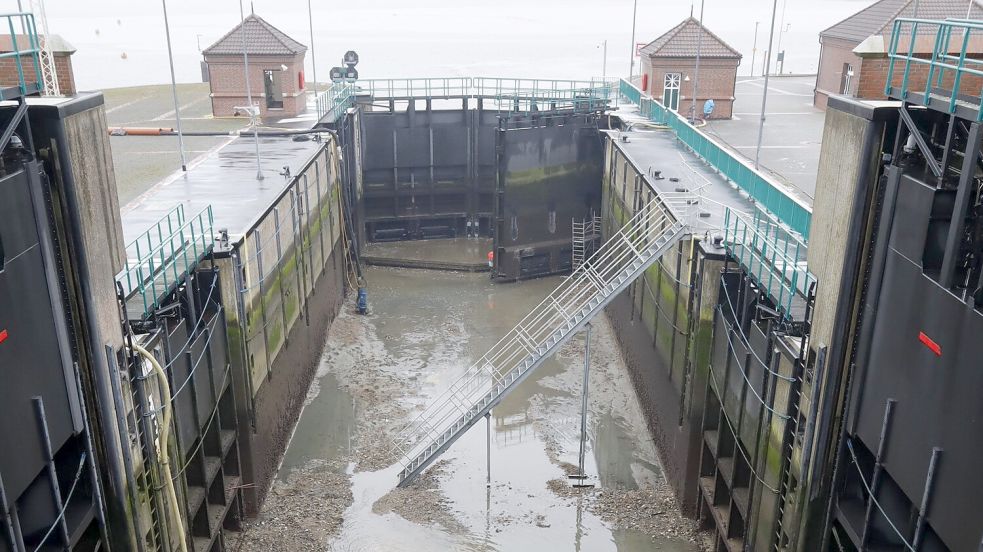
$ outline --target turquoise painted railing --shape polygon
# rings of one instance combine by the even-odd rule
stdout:
[[[983,78],[983,59],[979,54],[979,44],[983,36],[983,22],[975,20],[935,20],[900,18],[895,20],[888,50],[889,65],[885,89],[886,96],[909,101],[909,93],[916,90],[922,94],[922,104],[926,106],[941,107],[948,113],[955,113],[960,102],[976,110],[976,121],[983,121],[983,87],[980,83]],[[917,66],[927,66],[927,74],[918,71],[919,76],[925,74],[924,87],[920,83],[917,87],[912,83],[913,69]],[[903,65],[903,72],[898,85],[893,84],[896,68]],[[964,80],[966,76],[973,77],[972,82],[965,86],[970,81]],[[931,48],[927,48],[929,40],[933,40]]]
[[[329,122],[335,122],[344,115],[345,111],[354,104],[355,93],[353,85],[348,83],[333,83],[326,91],[317,95],[316,100],[316,105],[318,120]]]
[[[492,102],[499,110],[520,111],[573,107],[581,109],[592,109],[604,107],[617,100],[619,96],[615,91],[616,81],[599,79],[584,80],[528,79],[488,77],[449,77],[443,78],[374,79],[358,80],[355,84],[337,83],[317,96],[316,103],[319,121],[336,122],[354,102],[356,94],[362,93],[375,99],[417,99],[478,98]]]
[[[672,129],[678,138],[696,154],[745,192],[761,207],[768,210],[779,220],[807,240],[811,221],[811,207],[804,202],[788,194],[778,182],[753,167],[743,156],[733,153],[689,123],[684,117],[674,111],[668,110],[658,101],[644,94],[630,83],[622,79],[620,89],[624,97],[639,106],[641,115],[657,123],[665,125]]]
[[[11,44],[10,51],[0,54],[0,59],[13,58],[13,67],[16,71],[18,78],[17,86],[0,86],[0,100],[6,100],[39,93],[43,91],[43,83],[40,60],[41,48],[33,14],[29,13],[13,13],[0,15],[7,20],[8,36]],[[28,77],[33,77],[33,83]]]
[[[115,278],[123,287],[124,296],[128,298],[136,292],[141,302],[144,313],[148,313],[159,306],[161,300],[178,284],[212,251],[214,244],[213,216],[210,205],[186,221],[183,206],[178,205],[126,247],[127,267]]]
[[[728,251],[751,277],[760,284],[761,289],[767,292],[779,311],[789,318],[794,297],[806,298],[811,284],[817,280],[807,269],[807,245],[766,214],[756,209],[754,216],[749,218],[727,208],[725,212],[724,231],[724,244]]]
[[[620,79],[619,84],[619,88],[621,95],[636,105],[640,104],[643,94],[640,89],[639,89],[626,79]]]
[[[470,93],[472,79],[468,77],[446,77],[442,78],[415,78],[393,79],[366,79],[357,81],[358,92],[366,93],[376,99],[422,98],[426,97],[433,98],[467,97]]]
[[[540,109],[559,107],[598,108],[608,104],[618,96],[614,90],[615,82],[600,79],[584,80],[530,79],[487,77],[477,77],[473,79],[472,97],[487,99],[497,103],[500,107],[513,109],[518,105],[518,110],[528,110],[534,106]]]

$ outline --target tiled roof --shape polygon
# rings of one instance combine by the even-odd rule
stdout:
[[[245,29],[246,46],[250,55],[292,55],[305,52],[307,47],[293,39],[255,14],[251,14],[245,18],[244,22],[236,26],[224,36],[203,51],[204,55],[243,55],[243,29]]]
[[[708,58],[742,58],[741,54],[707,29],[706,26],[702,27],[702,40],[700,40],[701,27],[699,21],[691,16],[644,47],[641,51],[642,55],[652,57],[695,57],[699,42],[700,56]]]
[[[858,43],[873,35],[890,36],[894,20],[899,17],[914,17],[916,0],[879,0],[866,8],[821,32],[820,37],[840,38]],[[917,18],[941,20],[948,18],[966,18],[968,4],[965,0],[918,0]],[[983,19],[983,8],[978,0],[974,0],[970,19]],[[935,28],[926,27],[925,32],[935,33]]]

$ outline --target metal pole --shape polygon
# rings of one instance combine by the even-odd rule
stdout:
[[[168,17],[167,13],[166,0],[162,0],[165,28],[166,39],[168,52],[171,79],[172,81],[172,94],[174,106],[177,132],[181,162],[182,171],[187,171],[187,164],[179,106],[176,88],[176,79],[175,75]]]
[[[602,77],[602,81],[606,81],[606,75],[607,53],[607,40],[605,39],[603,43],[603,54]]]
[[[778,55],[782,55],[782,51],[781,47],[783,35],[785,27],[784,16],[785,18],[785,11],[787,3],[787,0],[782,0],[783,5],[780,19],[779,20],[779,34],[777,46],[776,51]],[[782,56],[781,69],[778,71],[779,75],[783,70],[784,66],[784,56]]]
[[[26,28],[25,17],[19,17],[22,31],[22,34],[27,34]],[[22,0],[17,0],[18,12],[19,13],[23,14],[24,12],[22,5]]]
[[[255,127],[255,120],[252,114],[253,105],[251,93],[251,85],[249,77],[249,69],[246,39],[244,11],[242,0],[239,0],[241,23],[240,29],[242,37],[242,41],[244,62],[244,77],[247,95],[247,101],[250,112],[250,124],[253,128],[257,169],[257,173],[256,180],[264,180],[262,172],[258,132]]]
[[[765,58],[765,68],[764,75],[765,79],[764,86],[758,136],[755,155],[755,162],[754,166],[756,170],[759,169],[761,148],[764,128],[766,118],[765,114],[766,110],[767,95],[769,83],[770,65],[770,58],[772,50],[772,43],[774,36],[775,17],[777,10],[777,0],[773,0],[773,7],[769,37],[768,48]]]
[[[32,398],[41,431],[43,450],[46,462],[53,504],[56,512],[63,512],[64,508],[53,451],[50,439],[50,435],[43,400],[39,395]],[[67,548],[70,544],[70,540],[67,523],[63,515],[59,515],[54,524],[58,525],[59,532],[62,542]]]
[[[585,326],[585,352],[584,371],[582,391],[581,433],[580,437],[579,458],[579,474],[581,480],[586,478],[584,465],[585,461],[587,430],[587,419],[589,380],[591,324],[587,323]]]
[[[750,76],[753,77],[754,75],[754,70],[755,60],[757,48],[756,49],[758,34],[758,28],[761,21],[756,21],[755,24],[754,39],[752,51],[752,58],[750,66]]]
[[[632,27],[632,34],[630,56],[630,62],[629,83],[633,76],[634,65],[635,49],[635,43],[637,12],[637,6],[638,0],[634,0],[633,14]]]
[[[486,458],[487,462],[486,479],[486,487],[490,489],[491,483],[491,450],[490,452],[491,444],[491,429],[490,424],[491,412],[485,413],[486,425]]]
[[[693,112],[690,120],[695,122],[697,118],[697,102],[699,78],[699,67],[701,54],[702,38],[704,31],[703,26],[704,4],[704,0],[701,0],[701,8],[699,24],[700,29],[699,30],[697,46],[697,51],[694,76],[694,87],[692,103],[692,110]]]
[[[22,536],[20,532],[16,506],[8,501],[2,477],[0,473],[0,509],[7,529],[7,533],[12,552],[23,552],[25,549]]]
[[[316,59],[314,45],[313,21],[311,5],[311,0],[308,0],[309,23],[310,33],[310,46],[312,61],[313,85],[313,93],[316,101],[317,93]]]
[[[93,453],[92,436],[85,396],[83,392],[78,364],[76,361],[73,365],[75,378],[76,390],[79,396],[80,404],[80,409],[82,413],[83,429],[85,436],[84,442],[89,468],[90,483],[97,508],[97,518],[100,524],[100,536],[104,545],[108,548],[109,540],[107,530],[106,517],[102,495],[102,487],[96,464],[96,459]]]
[[[869,542],[872,516],[873,516],[877,493],[879,488],[883,465],[884,457],[888,439],[888,435],[894,407],[897,401],[889,398],[886,402],[878,444],[875,459],[873,471],[870,482],[870,499],[867,505],[863,524],[861,532],[861,549],[866,550]]]
[[[924,528],[932,492],[935,473],[937,465],[942,449],[938,447],[933,447],[922,499],[916,524],[915,534],[912,540],[912,545],[915,550],[919,550],[924,533]]]

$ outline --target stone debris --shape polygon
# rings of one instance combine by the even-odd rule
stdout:
[[[393,432],[425,404],[427,363],[455,361],[459,352],[439,349],[445,344],[467,340],[467,331],[452,323],[401,334],[401,344],[409,343],[411,351],[391,353],[387,346],[392,340],[376,317],[354,315],[351,297],[330,328],[325,355],[307,401],[318,397],[320,378],[330,371],[340,388],[353,398],[356,422],[351,435],[351,453],[333,461],[315,460],[292,471],[286,479],[277,479],[257,520],[247,522],[232,550],[267,552],[277,550],[327,550],[342,528],[346,512],[353,503],[351,473],[387,468],[397,460],[390,454]],[[579,396],[582,372],[571,369],[537,380],[544,389],[561,391],[555,395],[533,394],[527,413],[551,463],[557,467],[557,477],[546,482],[546,495],[558,496],[561,502],[576,503],[614,530],[636,531],[651,537],[653,541],[675,540],[694,543],[693,549],[710,549],[709,538],[698,531],[694,522],[681,516],[672,492],[657,468],[659,461],[607,318],[601,317],[594,321],[595,336],[592,345],[590,420],[613,416],[636,436],[630,461],[647,475],[636,476],[639,488],[574,488],[565,475],[576,473],[578,468],[568,460],[576,455],[576,444],[571,451],[570,434],[579,432]],[[395,488],[371,505],[374,515],[397,515],[413,523],[434,528],[450,535],[470,536],[472,529],[440,487],[454,466],[442,458],[406,488]],[[494,513],[486,530],[493,534],[507,532],[510,525],[548,529],[552,526],[545,510],[525,507]],[[583,342],[575,338],[557,353],[566,365],[582,364]],[[523,500],[536,498],[526,490],[516,491],[507,479],[493,485],[496,495],[507,501],[511,493],[520,493]],[[471,541],[476,550],[493,549],[495,544],[478,538]],[[561,427],[556,421],[561,411],[571,420]],[[543,505],[555,504],[557,499],[544,497]],[[429,358],[419,357],[420,350],[428,350]]]
[[[453,504],[438,487],[448,465],[449,460],[439,460],[420,476],[405,487],[394,489],[373,504],[372,511],[378,514],[393,512],[412,522],[425,525],[436,525],[453,534],[466,534],[468,530],[455,516],[451,508]]]
[[[340,529],[345,509],[353,502],[349,478],[344,472],[344,466],[317,460],[293,471],[285,481],[277,481],[267,496],[262,513],[258,518],[245,522],[241,533],[226,533],[231,544],[230,549],[245,552],[268,552],[276,550],[321,550],[326,548],[329,540]]]

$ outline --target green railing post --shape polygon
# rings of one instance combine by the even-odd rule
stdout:
[[[969,42],[970,32],[968,28],[964,30],[963,42],[960,50],[959,61],[955,70],[953,86],[949,106],[949,113],[955,113],[956,105],[962,75],[965,64],[966,54]]]
[[[19,88],[22,95],[26,95],[27,93],[26,81],[24,76],[21,56],[17,55],[15,59],[15,63],[17,70],[19,81]],[[7,17],[8,22],[12,47],[13,52],[19,54],[20,51],[17,44],[16,34],[14,28],[12,17]],[[39,65],[39,60],[35,60],[37,65]]]

